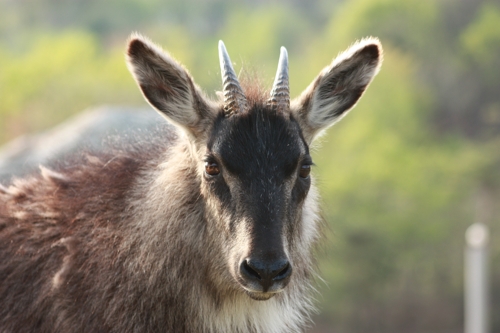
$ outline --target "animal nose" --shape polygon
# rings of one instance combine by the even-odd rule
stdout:
[[[283,259],[269,262],[253,259],[244,259],[240,265],[240,273],[246,280],[259,283],[263,287],[263,291],[267,292],[271,286],[276,283],[282,283],[283,288],[292,272],[292,268],[288,260]]]

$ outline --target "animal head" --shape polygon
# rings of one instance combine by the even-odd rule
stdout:
[[[219,236],[223,267],[217,267],[218,272],[211,273],[230,280],[235,289],[247,293],[252,299],[265,300],[284,290],[294,277],[304,275],[311,262],[310,253],[317,236],[316,196],[310,171],[313,163],[308,147],[320,133],[340,119],[355,105],[379,69],[382,56],[381,45],[377,39],[370,38],[360,41],[338,56],[310,85],[298,98],[290,101],[287,51],[282,47],[274,86],[268,96],[259,95],[250,87],[242,88],[235,73],[224,44],[219,41],[219,52],[223,86],[223,100],[214,102],[205,97],[186,70],[167,53],[141,36],[133,35],[129,42],[127,55],[128,65],[145,98],[159,113],[185,133],[197,168],[201,193],[204,199],[208,231]]]

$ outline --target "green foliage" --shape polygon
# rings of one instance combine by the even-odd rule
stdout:
[[[338,48],[337,41],[346,42],[370,34],[380,36],[385,49],[385,61],[381,72],[351,115],[331,129],[319,154],[315,157],[322,186],[331,239],[322,260],[324,276],[330,287],[323,292],[329,318],[339,330],[349,332],[456,329],[461,325],[462,255],[464,230],[482,213],[476,210],[477,190],[487,186],[490,200],[498,200],[498,149],[470,142],[459,136],[438,134],[431,123],[442,98],[450,97],[438,84],[422,85],[428,75],[444,74],[439,66],[445,61],[452,63],[447,69],[460,73],[457,64],[464,66],[463,59],[451,52],[454,46],[442,41],[447,32],[438,25],[440,7],[431,2],[361,1],[348,2],[332,21],[325,35],[336,33],[336,40],[326,44],[327,49]],[[468,38],[486,39],[476,26],[489,26],[483,32],[490,41],[500,25],[492,21],[491,5],[485,5],[488,11],[483,8],[464,34]],[[495,45],[485,42],[483,52],[497,61],[500,54]],[[490,212],[488,222],[496,226],[500,221]],[[477,44],[472,48],[478,55],[480,51]],[[439,62],[432,59],[437,55],[441,55]],[[498,208],[489,207],[490,211],[498,212]],[[427,74],[430,69],[436,69],[435,73]],[[480,61],[483,66],[488,58]],[[478,80],[483,77],[471,76]],[[498,266],[493,273],[498,274]]]
[[[325,281],[329,281],[330,288],[324,293],[330,318],[345,329],[356,327],[361,331],[369,329],[377,317],[387,316],[387,308],[378,305],[394,306],[403,300],[390,293],[409,294],[416,288],[420,291],[412,297],[432,308],[436,295],[444,299],[460,292],[461,267],[434,254],[440,251],[461,254],[461,242],[454,243],[452,249],[443,248],[442,244],[452,235],[459,238],[468,223],[474,218],[470,202],[470,189],[476,186],[475,181],[469,177],[482,162],[481,152],[455,138],[437,145],[425,127],[422,115],[430,103],[414,83],[415,66],[413,61],[387,48],[384,68],[352,114],[330,130],[321,150],[315,158],[326,204],[326,215],[333,233],[327,255],[323,259]],[[379,326],[380,330],[402,330],[408,328],[397,320],[405,321],[394,314],[392,320]],[[441,289],[440,265],[452,282]],[[402,282],[410,280],[411,285],[396,286]],[[409,316],[402,307],[400,317]],[[413,323],[416,327],[424,323]]]
[[[0,141],[21,133],[18,131],[28,131],[54,125],[67,117],[91,105],[114,102],[125,103],[137,103],[140,99],[140,95],[136,90],[133,82],[124,65],[123,51],[112,50],[105,52],[100,48],[96,40],[91,34],[82,32],[67,32],[56,35],[42,34],[35,37],[33,43],[25,53],[21,54],[4,52],[0,55],[1,63],[5,65],[0,73],[0,87],[3,96],[0,106],[0,116],[5,120],[0,123]]]
[[[384,42],[390,42],[404,50],[419,51],[419,50],[428,52],[428,37],[432,34],[434,41],[439,37],[439,31],[436,27],[438,22],[437,2],[410,0],[406,1],[388,0],[357,0],[346,2],[332,20],[327,29],[328,36],[335,36],[335,42],[350,43],[354,39],[372,35],[384,38]]]
[[[498,56],[500,53],[500,7],[491,3],[484,3],[476,15],[473,21],[462,34],[460,40],[460,44],[464,51],[480,68],[482,72],[481,74],[492,80],[498,79],[500,64],[500,60]],[[491,69],[497,69],[496,71]]]

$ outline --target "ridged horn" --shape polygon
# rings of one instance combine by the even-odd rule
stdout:
[[[219,56],[223,86],[224,102],[224,108],[226,116],[243,112],[247,109],[247,100],[240,85],[232,65],[232,64],[224,44],[220,39],[219,44]]]
[[[268,101],[268,105],[270,105],[274,108],[279,112],[288,112],[290,105],[289,77],[288,74],[288,55],[287,51],[285,47],[281,47],[280,51],[280,55],[278,67],[274,83],[270,94],[271,96]]]

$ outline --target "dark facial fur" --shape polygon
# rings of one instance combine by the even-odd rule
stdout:
[[[221,114],[216,120],[208,142],[205,161],[209,163],[217,163],[221,172],[214,176],[205,174],[205,185],[208,189],[208,200],[216,200],[227,204],[221,208],[218,218],[225,221],[228,240],[228,244],[232,244],[231,240],[245,238],[247,244],[242,246],[241,242],[233,246],[238,248],[229,263],[233,270],[235,279],[250,291],[279,291],[288,283],[288,278],[271,285],[258,285],[259,279],[245,279],[247,274],[241,274],[239,267],[244,259],[271,267],[278,262],[288,262],[288,272],[283,272],[290,274],[293,269],[284,247],[286,242],[290,248],[294,246],[295,233],[301,229],[301,208],[311,183],[310,177],[300,177],[300,167],[312,165],[307,145],[302,136],[298,123],[286,116],[266,109],[262,106],[257,105],[246,113],[227,118]],[[236,236],[239,231],[245,235]],[[250,269],[250,274],[257,273]],[[257,297],[256,292],[250,295]]]

